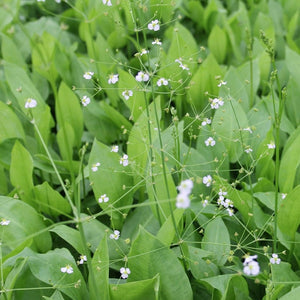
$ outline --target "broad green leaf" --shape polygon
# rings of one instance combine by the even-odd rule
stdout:
[[[43,184],[35,186],[34,189],[35,198],[39,208],[39,210],[51,216],[57,217],[58,216],[62,214],[67,214],[71,212],[71,208],[69,204],[65,198],[64,198],[47,183],[49,182],[44,182]]]
[[[55,285],[58,290],[65,294],[72,299],[77,300],[88,299],[88,292],[86,286],[85,281],[81,273],[77,267],[77,265],[73,257],[67,249],[63,248],[61,249],[56,249],[48,252],[44,254],[38,254],[33,252],[28,261],[32,274],[37,278],[43,282],[48,284],[50,280],[52,285]],[[69,264],[73,269],[73,273],[69,274],[61,272],[61,268],[65,267]]]
[[[19,141],[16,142],[12,150],[11,158],[10,173],[10,179],[13,186],[17,188],[21,199],[34,206],[35,206],[32,190],[33,188],[33,181],[32,177],[33,171],[33,161],[31,156],[27,150],[23,147]]]
[[[9,106],[0,101],[0,142],[1,144],[4,140],[14,138],[18,138],[22,140],[25,140],[25,136],[23,128],[21,123],[14,112],[13,112]]]
[[[180,1],[166,0],[163,1],[159,0],[150,0],[149,6],[150,4],[151,13],[156,16],[158,16],[158,18],[163,20],[164,24],[165,23],[172,21],[174,11],[176,3]]]
[[[111,216],[111,220],[115,227],[119,228],[123,221],[123,214],[126,214],[129,210],[128,206],[132,203],[133,187],[133,180],[130,175],[131,169],[130,165],[124,167],[120,162],[121,156],[117,153],[111,152],[111,148],[95,140],[91,152],[89,160],[89,175],[96,201],[101,197],[99,196],[106,194],[110,201],[100,203],[101,208],[107,211],[107,214]],[[94,171],[92,170],[93,164],[100,163],[98,170]],[[129,157],[129,161],[131,161],[131,157]]]
[[[293,289],[288,293],[281,297],[280,296],[280,300],[297,300],[299,299],[300,287],[296,287]]]
[[[48,300],[64,300],[64,299],[61,293],[57,290],[50,296],[52,297],[43,296],[43,299]]]
[[[211,220],[205,228],[204,236],[202,242],[202,249],[211,252],[215,254],[213,261],[218,265],[224,265],[229,255],[230,249],[230,238],[229,233],[221,217],[216,218]]]
[[[79,147],[81,143],[81,139],[83,131],[83,118],[81,108],[79,102],[79,100],[69,87],[63,82],[60,85],[58,93],[58,97],[55,108],[56,110],[56,116],[58,121],[58,125],[63,129],[63,128],[67,122],[73,129],[75,139],[73,144],[70,145],[74,146]],[[66,134],[68,134],[67,127],[66,129]],[[64,138],[67,139],[66,135]],[[72,140],[70,139],[69,144]]]
[[[75,133],[72,126],[66,121],[65,121],[62,126],[58,131],[56,136],[61,156],[65,161],[69,161],[70,158],[70,161],[73,155],[73,147],[76,143],[75,138]]]
[[[212,128],[216,133],[217,137],[222,140],[228,152],[230,161],[232,162],[236,162],[242,154],[243,150],[241,143],[241,137],[245,137],[246,133],[242,129],[248,127],[248,123],[246,115],[243,109],[239,103],[233,99],[225,99],[224,102],[225,102],[223,106],[217,110],[214,116],[212,124]]]
[[[101,300],[105,300],[109,299],[109,257],[107,242],[107,235],[105,235],[101,241],[94,254],[92,261],[92,270],[94,277],[95,282],[94,283],[90,274],[89,278],[89,282],[90,290],[93,289],[97,290],[97,299]]]
[[[0,26],[0,31],[3,31],[1,30],[7,26],[12,20],[13,22],[13,16],[9,10],[4,8],[0,7],[0,17],[1,21]]]
[[[73,228],[69,227],[65,225],[56,225],[55,227],[50,230],[50,231],[55,233],[72,246],[80,255],[84,255],[85,249],[85,248],[81,239],[81,237],[79,231]]]
[[[298,133],[300,130],[299,126],[293,133],[285,144],[280,164],[279,177],[279,181],[280,191],[285,193],[290,192],[293,188],[295,184],[296,171],[300,163],[300,156],[298,155],[299,151],[300,143],[300,136]]]
[[[289,80],[287,88],[289,92],[287,94],[287,98],[285,104],[285,109],[288,117],[296,128],[298,126],[300,125],[300,118],[298,113],[296,113],[300,110],[300,106],[299,102],[295,96],[296,95],[300,93],[300,89],[296,78],[292,77]]]
[[[138,121],[137,120],[140,115],[145,109],[145,103],[146,99],[148,96],[143,92],[135,79],[130,73],[126,72],[121,69],[118,69],[119,79],[119,85],[118,83],[119,91],[119,95],[127,106],[130,108],[131,113],[131,117],[134,121]],[[127,101],[122,94],[124,92],[129,91],[130,89],[133,93],[133,94]]]
[[[125,300],[139,300],[141,299],[146,300],[150,300],[157,299],[158,295],[157,286],[159,287],[159,282],[160,278],[158,274],[152,279],[142,280],[133,282],[129,282],[124,284],[110,284],[110,300],[118,300],[120,299]]]
[[[127,281],[130,282],[141,280],[151,279],[158,273],[160,277],[160,287],[159,291],[160,299],[164,300],[165,299],[192,299],[192,290],[187,276],[181,264],[172,250],[171,250],[159,240],[140,227],[140,230],[137,238],[133,243],[129,254],[128,255],[128,266],[131,271],[131,273]],[[177,282],[181,284],[173,285]]]
[[[0,210],[1,218],[4,218],[10,221],[9,225],[5,226],[2,232],[2,253],[4,257],[6,255],[23,243],[23,246],[26,247],[26,241],[32,239],[33,241],[31,248],[35,250],[44,252],[49,250],[52,244],[51,239],[49,232],[45,231],[45,226],[40,215],[30,206],[22,201],[13,199],[8,197],[0,196]]]
[[[258,192],[253,194],[254,197],[256,198],[267,207],[272,210],[274,211],[275,207],[275,192],[271,191],[273,192]],[[278,200],[279,206],[283,200],[281,194],[279,194],[278,196]]]
[[[278,225],[281,231],[286,234],[292,239],[296,238],[295,237],[295,233],[297,230],[300,223],[300,185],[296,186],[293,190],[289,192],[285,199],[282,201],[278,211]]]
[[[213,54],[219,64],[223,64],[227,54],[227,37],[225,31],[216,24],[213,28],[209,35],[208,40],[208,46],[210,50]]]

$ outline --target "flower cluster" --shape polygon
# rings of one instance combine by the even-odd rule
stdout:
[[[244,260],[243,265],[244,266],[243,271],[246,275],[250,275],[254,276],[258,275],[260,271],[260,267],[257,261],[256,262],[257,256],[258,255],[249,256],[251,255],[246,255]]]
[[[211,119],[209,118],[204,118],[201,124],[203,126],[207,126],[205,125],[211,124]]]
[[[128,166],[129,162],[128,159],[128,155],[124,154],[123,157],[120,158],[120,164],[122,164],[124,166]]]
[[[223,102],[222,98],[213,98],[215,99],[210,99],[208,100],[212,103],[210,104],[212,109],[217,109],[222,106],[224,105],[224,100]]]
[[[190,200],[189,196],[192,190],[193,186],[193,181],[189,179],[182,181],[178,187],[177,188],[179,192],[176,199],[176,207],[178,208],[182,208],[184,209],[189,207],[190,205]]]
[[[136,78],[137,81],[140,82],[144,81],[145,82],[149,80],[149,76],[148,74],[141,71],[139,71],[135,78]]]
[[[219,197],[217,200],[217,204],[221,207],[224,207],[228,213],[230,215],[228,216],[233,216],[234,212],[233,207],[234,209],[234,207],[232,200],[225,198],[226,194],[227,196],[227,192],[220,189],[218,193]]]

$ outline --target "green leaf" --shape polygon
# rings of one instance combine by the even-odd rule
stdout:
[[[33,162],[31,156],[27,150],[22,146],[20,142],[16,141],[14,146],[12,150],[11,158],[10,173],[10,179],[13,186],[17,188],[19,192],[21,199],[34,206],[35,206],[32,192],[33,186],[32,174],[33,172]]]
[[[111,148],[95,140],[91,152],[89,160],[89,175],[96,201],[100,198],[101,195],[106,194],[110,201],[101,203],[99,204],[103,210],[107,210],[107,214],[111,216],[113,224],[116,228],[120,227],[123,221],[123,217],[122,214],[126,214],[129,210],[128,206],[132,203],[133,185],[133,179],[129,174],[131,170],[130,166],[123,166],[120,162],[120,154],[111,151]],[[92,166],[97,163],[101,163],[97,171],[92,171]],[[116,209],[110,209],[110,207],[114,208]],[[129,162],[131,159],[129,156]]]
[[[47,183],[49,182],[45,182],[41,185],[39,185],[34,187],[34,191],[35,197],[41,211],[51,216],[56,217],[62,214],[67,214],[71,212],[71,208],[69,204],[65,198],[64,198]]]
[[[171,299],[192,299],[192,290],[187,276],[181,264],[172,250],[171,250],[161,242],[141,227],[137,238],[133,243],[129,254],[128,255],[128,265],[131,271],[131,273],[127,281],[129,282],[153,278],[158,272],[160,276],[160,287],[159,291],[160,299],[164,300]],[[181,284],[173,285],[177,282]]]
[[[22,140],[25,140],[25,136],[23,128],[21,123],[14,112],[13,112],[9,106],[0,101],[0,143],[7,139],[14,138],[18,138]]]
[[[56,136],[61,156],[65,161],[69,161],[67,160],[72,157],[73,153],[73,144],[74,146],[76,144],[75,139],[75,133],[72,126],[67,122],[64,122],[63,127],[59,129]]]
[[[281,297],[280,296],[280,300],[297,300],[299,299],[300,287],[297,287],[293,289],[288,293]]]
[[[142,280],[134,282],[130,282],[123,284],[110,284],[110,300],[118,300],[120,299],[125,300],[139,300],[141,299],[146,300],[150,300],[157,299],[157,286],[159,286],[159,275],[157,275],[152,279]]]
[[[214,262],[218,265],[224,265],[229,255],[230,249],[230,238],[228,230],[221,217],[216,218],[211,220],[206,227],[204,235],[202,242],[202,249],[211,252],[215,253]]]
[[[81,143],[81,139],[83,131],[83,118],[81,108],[79,102],[79,100],[70,88],[63,82],[60,85],[58,93],[58,97],[55,108],[56,108],[56,115],[58,122],[59,126],[62,127],[67,123],[72,127],[74,135],[74,143],[70,145],[74,146],[79,147]],[[67,127],[66,130],[66,134],[68,134]],[[64,138],[67,139],[66,135]],[[72,140],[70,139],[69,144]]]
[[[2,233],[2,252],[3,256],[7,255],[11,251],[18,247],[21,243],[25,247],[27,246],[26,241],[32,239],[33,239],[32,249],[43,252],[48,251],[51,247],[51,238],[49,232],[45,231],[45,226],[40,215],[30,206],[22,201],[13,199],[8,197],[0,196],[0,211],[1,217],[11,221],[7,227],[6,225]]]
[[[209,35],[208,40],[208,46],[210,50],[213,54],[219,64],[220,64],[224,63],[225,57],[226,59],[227,49],[227,37],[225,31],[222,29],[217,25],[215,25]]]
[[[57,290],[50,296],[52,297],[43,296],[43,299],[50,300],[64,300],[64,299],[61,293]]]
[[[56,225],[55,227],[50,230],[50,231],[55,233],[72,246],[79,254],[83,255],[85,251],[85,248],[82,242],[80,234],[78,230],[72,228],[65,225]]]
[[[294,239],[296,230],[297,230],[300,223],[300,185],[296,186],[293,190],[289,192],[284,201],[282,201],[278,211],[278,225],[281,231],[286,234],[292,239]]]
[[[166,23],[172,21],[174,11],[175,7],[177,1],[169,0],[164,0],[163,2],[160,0],[150,0],[149,7],[150,5],[151,13],[156,16],[160,19],[162,19],[164,23]]]

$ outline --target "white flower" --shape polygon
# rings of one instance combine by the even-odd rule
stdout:
[[[225,196],[228,194],[226,193],[228,192],[224,191],[220,188],[218,194],[220,196]]]
[[[61,3],[61,0],[55,0],[56,3]]]
[[[106,202],[105,203],[109,201],[109,196],[108,198],[106,194],[103,194],[103,196],[102,194],[98,200],[99,204],[100,203]]]
[[[208,176],[204,176],[203,179],[203,184],[205,184],[208,188],[212,183],[212,179],[211,175],[206,175]]]
[[[145,82],[149,80],[149,76],[148,74],[141,71],[139,72],[138,73],[135,78],[136,78],[137,81],[140,82],[144,81]]]
[[[124,154],[123,157],[120,158],[120,164],[122,164],[124,166],[128,166],[128,162],[129,164],[128,159],[128,155]]]
[[[270,144],[267,144],[269,150],[270,149],[275,149],[276,146],[275,145],[274,141],[271,141]]]
[[[252,152],[253,151],[252,148],[248,147],[250,148],[245,149],[245,152],[248,154]]]
[[[217,109],[221,106],[223,106],[224,102],[222,99],[223,98],[213,98],[215,99],[210,99],[208,100],[212,103],[210,104],[212,109]]]
[[[83,96],[81,100],[81,103],[84,104],[82,105],[86,107],[90,102],[90,98],[86,96]]]
[[[257,255],[252,255],[254,256],[249,255],[245,255],[245,259],[243,263],[244,266],[256,259],[257,259]]]
[[[124,100],[128,100],[132,95],[133,97],[133,93],[132,90],[126,90],[122,92],[122,96],[126,99]]]
[[[182,60],[180,57],[179,59],[175,59],[175,62],[179,63],[179,67],[183,69],[184,70],[189,70],[189,69],[186,64],[184,64],[183,65]]]
[[[117,153],[119,149],[119,146],[117,145],[113,145],[111,151],[112,152],[113,152]]]
[[[217,204],[221,206],[221,205],[224,206],[224,197],[222,196],[220,196],[217,201]]]
[[[121,276],[123,279],[127,279],[129,275],[131,272],[129,268],[125,268],[123,266],[120,270]]]
[[[183,194],[189,195],[190,194],[193,187],[193,181],[189,179],[185,179],[187,180],[182,181],[178,187],[177,188],[180,193]]]
[[[115,231],[111,234],[110,235],[110,239],[118,240],[120,236],[120,231],[116,230],[113,230]]]
[[[273,253],[272,256],[272,258],[270,258],[270,263],[273,264],[280,264],[281,260],[278,256],[277,254]]]
[[[37,102],[36,100],[32,98],[28,98],[26,101],[25,106],[26,109],[31,108],[33,108],[37,106]]]
[[[152,45],[162,45],[162,44],[158,38],[156,38],[152,43]]]
[[[260,270],[260,268],[258,262],[253,260],[254,261],[252,261],[248,263],[244,266],[243,271],[246,275],[251,275],[255,276],[259,274]]]
[[[0,225],[5,226],[9,225],[10,224],[10,220],[8,220],[4,218],[2,218],[0,222]]]
[[[80,255],[80,259],[78,263],[79,264],[83,264],[86,260],[87,262],[87,257],[84,255]]]
[[[224,207],[226,208],[233,207],[233,203],[232,200],[228,199],[225,199],[224,203],[223,204]]]
[[[61,270],[61,272],[70,274],[73,273],[73,268],[69,265],[65,266],[67,267],[62,267]]]
[[[252,134],[252,131],[250,127],[246,127],[248,128],[245,128],[242,130],[247,131]]]
[[[108,6],[112,6],[111,0],[102,0],[103,4]]]
[[[149,51],[143,48],[143,50],[142,48],[140,54],[141,56],[146,54],[150,52]]]
[[[219,84],[218,83],[218,87],[222,87],[220,86],[225,85],[228,83],[225,81],[221,80]]]
[[[159,86],[159,87],[163,85],[166,86],[168,85],[168,80],[164,78],[160,78],[157,82],[157,86]]]
[[[211,119],[209,118],[204,118],[201,124],[202,126],[206,126],[207,124],[211,124]]]
[[[287,194],[286,193],[282,193],[281,198],[284,199],[286,198]]]
[[[157,19],[152,21],[148,24],[148,28],[149,30],[158,31],[160,28],[159,21]]]
[[[37,2],[45,2],[45,0],[37,0]]]
[[[204,206],[205,208],[208,204],[208,200],[206,199],[202,201],[203,208]]]
[[[233,216],[234,214],[234,210],[232,208],[228,208],[226,209],[229,215],[229,216]]]
[[[179,208],[185,209],[189,207],[190,205],[190,200],[188,195],[183,193],[179,193],[176,198],[176,207]]]
[[[98,161],[97,163],[91,165],[93,166],[91,168],[93,172],[95,172],[99,169],[97,168],[101,165]]]
[[[210,137],[206,140],[205,141],[206,146],[212,146],[212,147],[216,144],[215,140],[211,137]]]
[[[85,72],[83,76],[84,78],[88,80],[92,79],[92,77],[94,74],[94,72],[88,71],[89,72]]]
[[[109,76],[108,83],[111,84],[116,84],[114,83],[118,82],[119,78],[117,77],[120,75],[116,74],[112,74]]]

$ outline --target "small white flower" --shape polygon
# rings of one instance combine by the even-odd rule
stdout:
[[[149,51],[143,48],[143,50],[142,48],[140,54],[141,56],[149,53]]]
[[[225,199],[223,206],[226,208],[233,207],[233,203],[232,200],[228,199]]]
[[[10,224],[10,220],[8,220],[4,218],[2,218],[0,222],[0,225],[5,226],[9,225]]]
[[[282,193],[281,196],[282,199],[285,199],[287,195],[286,193]]]
[[[203,126],[207,126],[205,125],[211,124],[211,119],[209,118],[204,118],[201,124]]]
[[[112,74],[109,76],[108,83],[109,84],[114,84],[118,82],[119,78],[117,77],[120,75],[116,74]]]
[[[183,193],[179,193],[176,198],[176,207],[179,208],[185,209],[189,207],[190,205],[190,200],[188,195]]]
[[[94,72],[88,71],[89,72],[85,72],[83,76],[84,78],[88,80],[92,79],[92,78],[94,74]]]
[[[213,98],[215,99],[210,99],[208,100],[212,103],[210,104],[212,109],[218,109],[219,107],[224,105],[224,100],[223,102],[222,98]]]
[[[247,154],[251,154],[249,153],[253,152],[252,148],[248,147],[250,148],[245,149],[245,151]]]
[[[159,21],[157,19],[152,21],[148,24],[148,28],[149,30],[158,31],[160,28]]]
[[[86,260],[87,262],[87,257],[84,255],[80,255],[80,261],[79,259],[78,264],[83,264]]]
[[[242,130],[247,131],[252,134],[253,133],[250,127],[246,127],[248,128],[245,128]]]
[[[35,108],[37,106],[37,102],[36,100],[32,98],[28,98],[26,101],[25,106],[26,109],[31,108]]]
[[[211,175],[206,175],[208,176],[204,176],[203,179],[203,184],[205,184],[208,188],[212,183],[212,179]]]
[[[93,172],[95,172],[99,169],[97,168],[101,165],[98,161],[97,163],[91,165],[93,166],[91,168]]]
[[[203,208],[204,206],[205,208],[208,204],[208,200],[206,199],[202,201]]]
[[[270,149],[275,149],[276,146],[275,145],[274,141],[271,141],[270,144],[267,144],[269,150]]]
[[[109,196],[108,198],[106,194],[103,194],[103,196],[102,194],[98,200],[99,203],[103,203],[104,202],[105,203],[109,201]]]
[[[210,137],[206,140],[205,141],[205,145],[208,146],[212,146],[212,147],[216,144],[215,140],[211,137]]]
[[[250,262],[244,266],[243,271],[246,275],[251,275],[255,276],[259,274],[260,270],[260,268],[258,262],[253,260],[253,261]]]
[[[191,193],[193,186],[193,181],[189,179],[185,179],[187,180],[182,181],[180,184],[177,188],[180,193],[183,194],[189,195]]]
[[[159,86],[159,87],[163,85],[166,86],[168,85],[168,80],[164,78],[160,78],[157,82],[157,86]]]
[[[219,84],[218,83],[218,87],[222,87],[220,86],[225,85],[228,83],[225,81],[221,80]]]
[[[234,210],[232,208],[228,208],[226,209],[229,215],[229,216],[233,216],[234,214]]]
[[[120,270],[121,276],[123,279],[127,279],[129,275],[131,272],[129,268],[125,268],[123,266]]]
[[[118,240],[120,236],[120,231],[116,230],[113,230],[115,231],[111,234],[110,235],[110,239]]]
[[[128,155],[124,154],[123,157],[120,158],[120,164],[122,164],[124,166],[128,166],[129,162],[128,159]]]
[[[119,146],[117,145],[113,145],[111,151],[112,152],[113,152],[117,153],[119,149]]]
[[[244,266],[256,259],[257,259],[257,255],[253,255],[253,256],[247,254],[246,256],[245,254],[245,259],[243,263]]]
[[[270,258],[270,263],[273,264],[280,264],[281,260],[278,256],[277,254],[273,253],[272,256],[272,258]]]
[[[179,67],[183,69],[184,70],[189,70],[189,69],[186,64],[184,64],[182,63],[182,59],[180,58],[178,59],[176,59],[175,62],[179,63]]]
[[[112,6],[111,0],[102,0],[103,4],[108,6]]]
[[[158,38],[156,38],[152,43],[152,45],[162,45],[162,44]]]
[[[84,104],[82,105],[86,107],[90,102],[90,98],[86,96],[83,96],[81,100],[81,103]]]
[[[224,206],[224,197],[222,196],[220,196],[217,201],[217,203],[220,207],[221,205]]]
[[[225,196],[228,194],[226,193],[228,192],[224,191],[220,188],[218,194],[220,196]]]
[[[140,82],[144,81],[145,82],[149,80],[149,76],[148,74],[141,71],[139,71],[135,78],[136,78],[137,81]]]
[[[59,4],[60,2],[61,4],[61,0],[55,0],[55,2]]]
[[[45,2],[45,0],[37,0],[37,2]]]
[[[124,100],[128,100],[132,95],[133,97],[133,93],[132,90],[126,90],[122,92],[122,96],[126,99]]]
[[[73,268],[69,265],[65,266],[67,267],[62,267],[61,270],[61,272],[69,274],[73,273]]]

